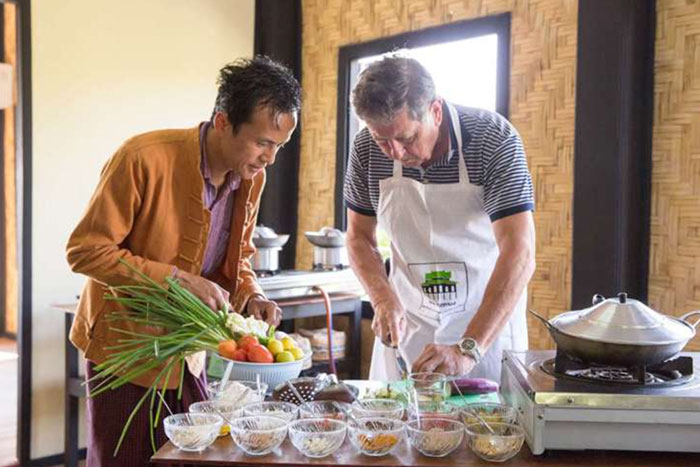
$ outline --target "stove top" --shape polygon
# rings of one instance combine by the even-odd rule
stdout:
[[[563,405],[570,407],[584,406],[612,408],[639,408],[681,410],[700,410],[700,353],[680,353],[686,363],[692,362],[693,370],[690,374],[680,375],[679,381],[674,384],[651,384],[643,385],[620,382],[607,384],[573,377],[556,375],[554,370],[556,351],[529,351],[519,352],[507,351],[504,355],[504,364],[527,394],[536,404]],[[568,370],[567,373],[580,371],[589,372],[621,371],[616,368],[595,367],[591,369]],[[624,378],[634,378],[634,375],[618,375]],[[651,373],[650,378],[656,377]]]
[[[365,291],[350,268],[331,271],[296,270],[283,270],[276,274],[258,278],[258,282],[269,299],[273,300],[318,295],[318,293],[310,290],[314,286],[321,286],[328,294],[339,293],[348,293],[363,296]]]

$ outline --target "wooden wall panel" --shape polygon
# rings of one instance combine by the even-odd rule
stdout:
[[[577,33],[577,0],[571,0],[318,0],[303,0],[303,47],[302,51],[303,95],[298,235],[303,239],[303,232],[333,224],[337,73],[338,47],[344,45],[460,20],[508,12],[512,13],[510,119],[522,135],[535,187],[537,242],[537,271],[530,285],[530,306],[549,316],[568,310],[570,298],[571,228],[576,51]],[[542,326],[530,321],[530,343],[532,348],[544,348],[552,346]],[[312,261],[312,250],[308,242],[301,240],[297,247],[297,267],[309,268]]]
[[[5,224],[5,304],[5,330],[9,333],[16,334],[18,326],[18,289],[17,234],[16,165],[16,147],[15,126],[16,106],[2,110],[4,114],[3,144],[4,156],[3,172],[4,176],[4,196],[5,204],[4,208]],[[4,4],[4,61],[14,66],[13,92],[14,102],[17,102],[16,67],[17,61],[16,32],[16,6],[10,2]]]
[[[657,0],[657,24],[655,50],[654,122],[653,130],[651,238],[649,285],[649,300],[652,307],[669,314],[680,315],[692,310],[700,309],[700,3],[684,0]],[[700,350],[700,338],[696,337],[688,346],[687,350]]]

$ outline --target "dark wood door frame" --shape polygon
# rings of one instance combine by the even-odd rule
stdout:
[[[572,309],[590,306],[592,294],[599,293],[607,296],[626,291],[632,296],[646,302],[648,279],[652,133],[655,21],[655,0],[587,0],[579,2],[578,27],[573,222],[572,287]]]
[[[19,365],[17,401],[18,405],[17,457],[20,466],[31,465],[31,441],[32,351],[32,241],[31,235],[32,221],[32,126],[31,59],[30,0],[2,0],[2,3],[12,3],[16,5],[17,55],[17,98],[15,127],[16,141],[17,198],[17,229],[19,318],[17,335],[18,339]]]

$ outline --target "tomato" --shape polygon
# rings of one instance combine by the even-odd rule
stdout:
[[[233,340],[225,340],[218,343],[218,353],[222,356],[226,358],[233,358],[234,353],[237,348],[237,343]]]
[[[248,357],[249,361],[259,363],[273,363],[274,359],[271,353],[268,349],[261,345],[257,344],[250,347],[248,353]]]
[[[239,348],[235,350],[230,358],[237,361],[248,361],[248,355],[246,351],[243,349]]]
[[[238,347],[244,349],[245,351],[249,351],[252,346],[255,345],[259,345],[259,343],[256,337],[251,335],[247,335],[238,340]]]

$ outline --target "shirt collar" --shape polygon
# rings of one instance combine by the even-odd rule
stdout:
[[[435,166],[445,166],[449,164],[453,156],[456,151],[457,145],[457,140],[452,121],[451,115],[448,107],[446,102],[443,102],[443,117],[447,120],[449,135],[449,140],[448,149],[446,153],[435,161],[432,165]]]
[[[211,126],[211,122],[203,122],[200,126],[200,148],[201,156],[200,169],[205,182],[206,183],[213,187],[211,171],[208,161],[206,144],[205,144],[207,132]],[[232,171],[229,171],[226,176],[224,183],[220,188],[224,193],[236,190],[240,187],[241,181],[240,175],[236,174]]]

